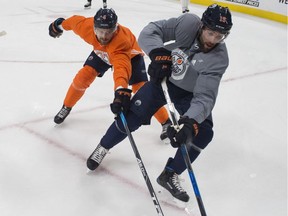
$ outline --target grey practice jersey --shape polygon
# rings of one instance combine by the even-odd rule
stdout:
[[[141,47],[147,55],[152,50],[156,48],[163,47],[172,51],[172,74],[169,80],[177,86],[185,90],[193,93],[194,97],[190,103],[190,107],[184,115],[194,119],[199,123],[203,122],[211,113],[215,103],[221,78],[228,66],[229,62],[228,55],[225,43],[223,42],[218,45],[210,51],[206,53],[200,52],[199,42],[197,38],[199,30],[202,24],[200,18],[193,14],[186,13],[179,17],[149,23],[141,32],[138,41]]]

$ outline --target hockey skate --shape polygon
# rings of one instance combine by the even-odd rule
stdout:
[[[67,108],[64,104],[61,109],[54,118],[54,122],[57,124],[61,124],[69,114],[72,109],[73,108],[68,107]]]
[[[90,9],[92,5],[92,1],[90,0],[88,0],[86,4],[84,5],[84,9]]]
[[[169,118],[165,123],[162,124],[162,131],[160,137],[161,140],[165,142],[163,143],[170,143],[170,141],[167,135],[167,131],[168,127],[172,124]]]
[[[163,171],[157,179],[157,183],[166,189],[170,192],[172,196],[184,202],[188,202],[190,197],[189,196],[186,191],[182,188],[179,182],[178,174],[176,173],[168,166],[172,159],[173,158],[169,158],[167,163]]]
[[[88,169],[92,171],[96,169],[99,166],[103,159],[105,157],[109,150],[104,148],[104,147],[100,145],[102,144],[98,144],[98,145],[91,155],[89,157],[87,160],[86,164]]]

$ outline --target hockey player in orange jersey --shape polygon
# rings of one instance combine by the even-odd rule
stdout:
[[[72,108],[84,94],[86,90],[95,79],[97,77],[102,77],[108,69],[112,69],[113,73],[115,97],[113,101],[110,105],[111,111],[116,114],[123,110],[124,112],[129,110],[131,93],[135,93],[148,79],[147,75],[142,51],[138,44],[136,39],[132,32],[127,28],[117,23],[118,17],[113,9],[100,8],[94,17],[86,17],[75,15],[66,19],[62,18],[56,19],[49,27],[49,36],[56,38],[61,36],[64,30],[71,30],[76,34],[80,36],[84,41],[93,46],[93,50],[88,57],[83,66],[74,78],[72,83],[69,88],[65,98],[64,103],[61,109],[54,118],[54,123],[61,124],[69,114]],[[162,125],[162,132],[160,136],[162,140],[166,138],[166,129],[169,121],[167,112],[163,106],[154,116]],[[132,91],[127,87],[132,86]]]

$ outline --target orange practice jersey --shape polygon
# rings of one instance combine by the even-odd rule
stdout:
[[[108,64],[113,66],[114,89],[120,86],[127,88],[128,86],[128,82],[131,76],[132,71],[131,66],[131,58],[139,54],[143,55],[142,51],[138,44],[136,39],[132,32],[127,28],[119,24],[114,36],[110,42],[106,45],[101,45],[98,41],[94,32],[94,18],[92,17],[87,18],[82,16],[75,15],[69,18],[68,18],[62,22],[62,27],[66,30],[73,30],[75,34],[79,35],[82,39],[93,46],[94,51],[102,60]]]

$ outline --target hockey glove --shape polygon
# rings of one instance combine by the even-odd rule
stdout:
[[[65,19],[63,18],[59,18],[57,19],[52,23],[49,25],[49,35],[54,38],[57,38],[61,36],[63,32],[63,30],[59,27]]]
[[[171,51],[168,50],[162,47],[163,48],[157,48],[152,50],[149,54],[149,56],[151,60],[151,62],[148,68],[148,73],[150,76],[150,80],[156,83],[161,83],[164,77],[168,77],[171,76],[171,68],[172,62]]]
[[[199,130],[198,126],[199,126],[197,122],[193,119],[191,119],[187,117],[183,117],[178,121],[179,127],[178,131],[173,125],[167,128],[167,135],[170,140],[172,147],[177,148],[181,146],[181,144],[187,144],[187,143],[189,140],[189,138],[193,140],[197,135]]]
[[[113,101],[114,102],[110,104],[111,111],[115,114],[120,114],[121,111],[123,111],[123,113],[127,113],[127,112],[129,109],[130,105],[130,101],[132,90],[125,88],[120,88],[115,91],[115,96]]]

